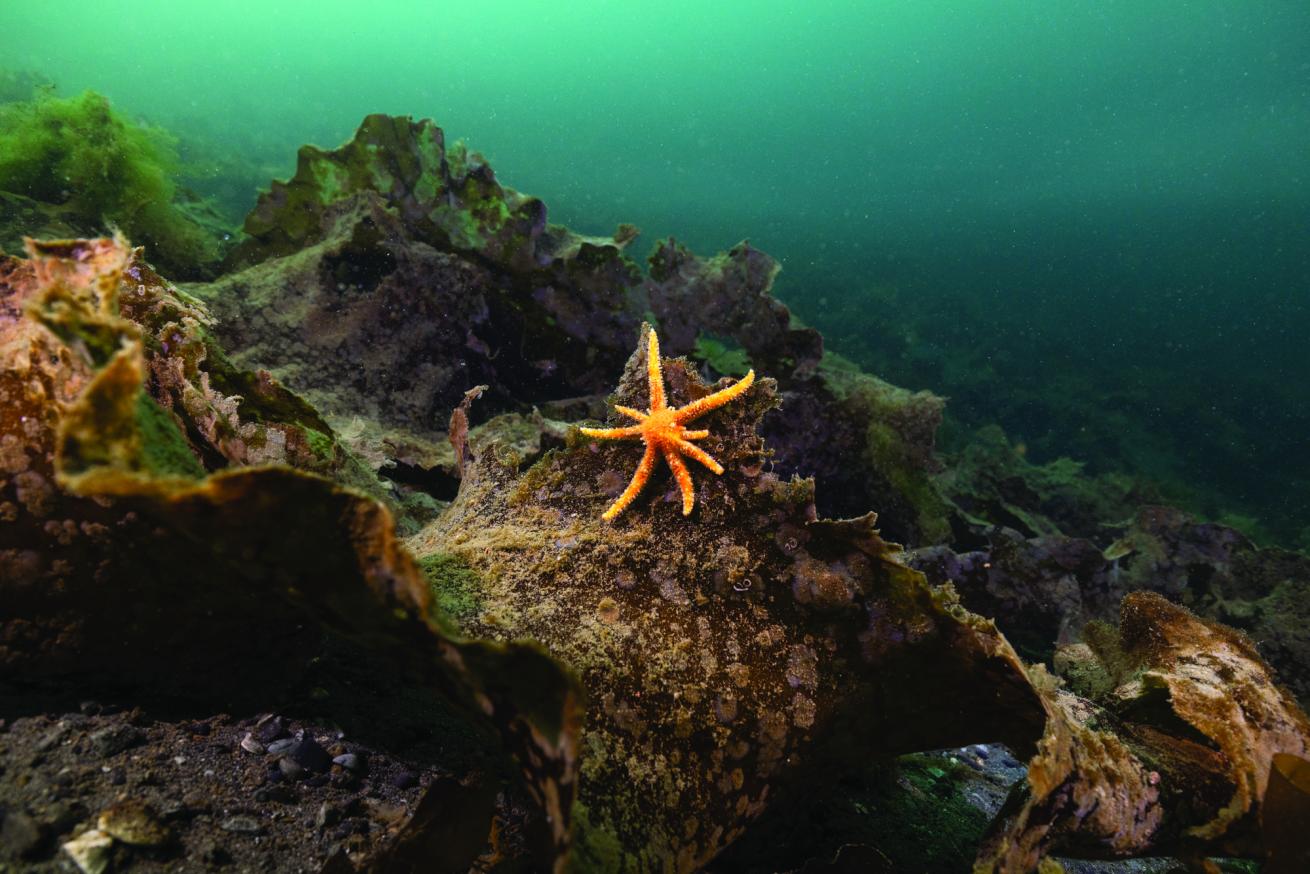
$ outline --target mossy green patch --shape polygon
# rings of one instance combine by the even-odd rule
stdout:
[[[587,805],[581,802],[575,802],[572,811],[574,823],[573,835],[574,843],[570,853],[568,871],[572,874],[591,874],[595,872],[612,872],[622,870],[625,854],[620,838],[611,830],[593,822]]]
[[[903,439],[890,425],[875,419],[867,428],[865,445],[866,457],[871,467],[887,480],[896,492],[903,496],[914,510],[923,541],[928,543],[943,542],[949,539],[950,532],[945,505],[928,472],[914,466],[907,460]]]
[[[887,774],[879,797],[863,802],[873,814],[866,821],[871,843],[900,866],[928,871],[968,870],[988,821],[987,815],[969,803],[965,791],[969,783],[978,779],[976,774],[964,766],[936,756],[913,755],[900,758]]]
[[[478,574],[459,557],[446,553],[436,553],[419,559],[419,565],[428,582],[434,598],[437,621],[450,632],[458,634],[463,626],[482,610],[481,586]]]
[[[141,441],[141,455],[147,470],[158,475],[178,476],[198,478],[205,476],[206,472],[191,450],[178,426],[170,416],[150,395],[142,390],[136,400],[136,419]]]
[[[303,429],[307,444],[315,455],[326,463],[330,463],[333,459],[336,445],[333,438],[315,429],[307,427]]]
[[[812,788],[771,810],[719,860],[724,871],[801,869],[809,859],[831,858],[836,848],[850,844],[872,848],[886,863],[885,871],[970,872],[976,851],[988,823],[988,815],[970,802],[970,796],[985,797],[1003,791],[985,784],[985,776],[941,754],[916,754],[870,766],[825,784],[827,791],[815,792]]]

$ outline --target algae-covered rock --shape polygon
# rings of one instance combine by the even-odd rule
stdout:
[[[950,537],[948,509],[932,478],[942,468],[935,451],[936,432],[940,427],[945,400],[928,391],[908,391],[864,372],[836,355],[826,355],[813,382],[792,392],[799,397],[797,415],[810,414],[810,442],[794,453],[820,480],[843,496],[836,509],[848,515],[861,500],[881,508],[880,513],[899,520],[891,532],[914,546],[942,542]],[[785,422],[775,422],[769,433],[785,444],[795,439],[796,432],[787,428]]]
[[[755,368],[775,375],[787,413],[770,415],[761,426],[781,473],[814,477],[821,487],[818,496],[821,510],[832,515],[857,515],[878,506],[890,536],[917,545],[941,542],[949,537],[947,507],[931,478],[941,469],[933,448],[945,401],[927,391],[908,392],[865,373],[839,356],[824,352],[821,335],[813,329],[797,325],[786,306],[772,297],[772,286],[780,267],[775,260],[744,242],[709,259],[696,256],[674,240],[662,242],[649,259],[650,275],[644,287],[673,353],[688,353],[698,345],[734,343]]]
[[[549,867],[566,850],[576,763],[577,691],[560,666],[531,645],[455,641],[442,631],[424,575],[396,538],[393,518],[382,503],[318,475],[283,465],[229,466],[210,474],[193,452],[198,445],[219,452],[236,444],[210,441],[206,428],[213,399],[203,391],[187,400],[188,373],[184,359],[201,347],[183,326],[185,301],[141,278],[131,250],[115,239],[32,245],[30,262],[5,261],[0,299],[0,512],[0,679],[12,687],[56,683],[92,694],[131,694],[155,700],[222,701],[224,707],[257,708],[294,690],[324,647],[346,652],[345,661],[374,672],[374,683],[401,676],[407,688],[462,707],[472,734],[493,728],[519,759],[547,830],[541,863]],[[254,408],[314,415],[273,386]],[[180,380],[156,386],[160,398],[183,401],[172,409],[146,388],[162,361]],[[143,297],[130,302],[122,287],[124,275],[138,281]]]
[[[587,728],[581,743],[576,870],[695,870],[736,839],[779,797],[806,790],[852,760],[998,739],[1031,761],[1027,787],[1001,812],[979,857],[979,871],[1029,871],[1048,854],[1124,857],[1156,853],[1261,855],[1257,810],[1273,752],[1299,752],[1310,740],[1304,715],[1241,636],[1139,594],[1125,602],[1124,649],[1135,658],[1099,667],[1099,682],[1084,684],[1097,702],[1062,691],[1039,669],[1029,674],[993,625],[962,609],[950,588],[932,589],[874,530],[872,516],[841,522],[816,519],[810,482],[778,480],[761,466],[768,449],[757,436],[760,419],[776,404],[774,381],[765,377],[739,399],[701,419],[726,470],[722,477],[696,473],[696,511],[684,518],[673,479],[657,473],[639,498],[611,525],[599,515],[626,482],[639,454],[629,446],[592,442],[578,435],[524,472],[491,445],[468,457],[459,496],[444,515],[409,541],[462,630],[480,636],[535,639],[577,671],[588,694]],[[670,405],[677,406],[711,392],[684,360],[664,361]],[[644,351],[630,359],[614,401],[637,410],[647,407]],[[1148,690],[1154,676],[1169,691],[1173,715],[1163,714]],[[1199,754],[1195,732],[1211,737],[1223,756]]]
[[[793,325],[789,310],[770,293],[780,267],[774,259],[744,241],[725,253],[708,258],[699,258],[673,239],[660,242],[649,258],[649,278],[645,285],[653,312],[657,314],[669,350],[676,354],[689,353],[701,334],[731,338],[742,346],[750,360],[760,369],[784,381],[812,373],[823,355],[822,338],[817,330]]]
[[[764,469],[768,451],[756,433],[761,417],[778,403],[773,380],[765,378],[737,400],[697,421],[714,436],[703,444],[727,469],[721,477],[694,471],[697,511],[685,518],[673,478],[657,472],[641,496],[611,525],[599,516],[627,482],[640,454],[629,444],[597,444],[577,436],[521,474],[491,446],[469,462],[456,500],[444,515],[408,543],[429,567],[439,598],[460,602],[459,625],[466,633],[502,639],[533,638],[577,671],[590,700],[581,757],[576,864],[579,870],[693,870],[705,864],[767,807],[789,773],[853,755],[884,754],[1000,738],[1022,751],[1040,734],[1041,706],[1013,652],[991,625],[960,610],[949,592],[931,590],[920,575],[901,564],[873,527],[873,515],[840,523],[815,518],[812,481],[784,481]],[[664,361],[670,405],[681,405],[711,392],[685,361]],[[614,401],[641,409],[648,405],[644,350],[631,357]]]
[[[980,871],[1030,871],[1047,851],[1113,859],[1164,853],[1197,859],[1215,854],[1261,858],[1267,849],[1261,830],[1262,810],[1275,759],[1280,756],[1304,757],[1310,742],[1310,722],[1248,640],[1232,630],[1200,618],[1152,593],[1134,593],[1125,599],[1117,635],[1102,637],[1095,655],[1111,680],[1094,702],[1053,690],[1046,696],[1051,715],[1037,756],[1031,761],[1025,787],[1010,799],[980,852]]]
[[[405,448],[436,441],[454,405],[473,384],[487,385],[483,406],[497,412],[604,392],[624,360],[641,313],[649,305],[675,354],[690,352],[697,343],[734,343],[757,369],[774,375],[794,415],[789,421],[772,417],[763,425],[781,471],[817,477],[824,511],[852,516],[880,506],[892,536],[918,544],[945,540],[947,512],[930,479],[939,468],[932,449],[943,401],[927,392],[904,392],[824,353],[819,332],[794,324],[789,311],[770,294],[778,263],[745,242],[713,257],[699,258],[671,239],[656,246],[645,279],[622,251],[636,230],[623,225],[612,239],[585,238],[547,222],[544,204],[501,185],[486,162],[459,144],[447,145],[443,131],[431,122],[377,115],[367,117],[350,143],[332,151],[304,146],[293,179],[275,183],[246,220],[247,239],[229,257],[230,276],[192,289],[217,315],[219,337],[244,366],[267,368],[321,409],[340,433],[360,433],[354,449],[414,480],[432,480],[434,468],[410,464],[421,456]]]
[[[285,388],[265,370],[247,370],[235,364],[213,337],[214,320],[206,306],[159,276],[142,258],[142,252],[117,239],[29,243],[34,261],[7,260],[4,294],[15,313],[28,303],[33,316],[68,344],[84,351],[93,365],[105,365],[123,336],[140,338],[143,356],[118,365],[128,380],[144,387],[136,398],[140,422],[160,440],[147,443],[148,461],[191,476],[232,466],[279,463],[319,473],[388,501],[408,517],[410,508],[347,449],[316,409]],[[78,293],[79,286],[94,281],[98,290],[93,297]],[[94,434],[86,445],[97,443]]]
[[[1038,465],[1027,460],[998,426],[990,425],[973,432],[965,448],[952,457],[934,482],[950,503],[952,515],[957,517],[956,528],[982,538],[992,526],[1005,526],[1027,537],[1058,535],[1091,539],[1104,545],[1110,533],[1109,526],[1132,517],[1142,504],[1159,503],[1159,496],[1153,489],[1126,475],[1090,475],[1080,463],[1066,457]]]
[[[343,428],[353,416],[369,419],[393,434],[393,443],[435,438],[467,388],[484,383],[493,408],[603,391],[626,356],[628,339],[638,326],[637,268],[621,251],[636,233],[626,226],[611,239],[582,237],[547,221],[544,204],[501,185],[486,162],[460,144],[447,145],[443,131],[430,121],[377,115],[367,117],[350,143],[331,151],[304,146],[293,179],[274,183],[245,221],[248,237],[228,260],[236,272],[213,284],[191,289],[209,303],[220,320],[219,336],[240,362],[270,369]]]
[[[1077,642],[1089,622],[1113,620],[1125,596],[1134,591],[1150,591],[1249,634],[1262,654],[1303,704],[1310,701],[1310,651],[1303,632],[1310,598],[1310,557],[1274,548],[1258,548],[1237,530],[1195,518],[1169,506],[1145,505],[1124,523],[1101,525],[1099,541],[1053,534],[1027,538],[1011,528],[989,528],[982,548],[956,551],[946,546],[915,550],[908,560],[937,584],[951,582],[967,608],[991,617],[1025,657],[1037,661],[1049,659],[1056,648]]]

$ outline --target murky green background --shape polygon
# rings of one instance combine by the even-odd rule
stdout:
[[[1310,6],[1304,2],[1148,2],[1120,0],[754,2],[89,2],[0,0],[0,64],[43,72],[67,95],[96,88],[127,113],[169,127],[181,138],[190,183],[239,217],[253,201],[253,185],[290,172],[299,143],[340,143],[368,111],[427,115],[489,157],[504,182],[545,198],[555,219],[587,232],[608,232],[621,220],[641,226],[647,242],[671,232],[705,252],[749,238],[785,265],[777,292],[836,349],[897,383],[951,396],[948,448],[982,422],[997,421],[1039,461],[1063,453],[1088,461],[1092,470],[1124,470],[1150,476],[1203,513],[1248,515],[1247,526],[1310,545]]]

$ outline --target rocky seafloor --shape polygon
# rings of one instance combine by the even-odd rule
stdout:
[[[0,264],[0,871],[1052,871],[1310,870],[1310,631],[1310,560],[1160,504],[1147,487],[1123,477],[1087,477],[1074,461],[1031,465],[993,428],[950,457],[933,446],[945,400],[890,385],[833,354],[770,293],[779,265],[746,242],[709,257],[661,240],[643,266],[626,254],[636,228],[588,238],[549,222],[543,202],[504,187],[484,160],[429,121],[371,115],[340,149],[302,148],[295,176],[262,194],[234,248],[169,280],[121,235],[26,242]],[[600,518],[637,467],[639,444],[592,440],[576,428],[651,405],[646,331],[660,335],[669,403],[690,404],[753,369],[759,378],[742,396],[696,422],[724,474],[692,470],[696,511],[684,517],[677,483],[663,468],[614,522]],[[61,229],[61,208],[17,190],[6,195],[4,241]]]

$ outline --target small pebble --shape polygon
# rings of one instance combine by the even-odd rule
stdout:
[[[97,830],[90,830],[63,844],[62,849],[84,874],[101,874],[107,870],[111,859],[110,855],[114,838]]]
[[[341,822],[331,833],[333,838],[337,840],[342,840],[354,834],[367,834],[369,831],[369,820],[362,818],[350,818]]]
[[[137,799],[125,799],[111,805],[100,814],[98,821],[98,830],[128,845],[150,847],[161,846],[169,840],[169,830],[163,824],[150,806]]]
[[[232,856],[221,845],[207,841],[200,844],[197,849],[197,854],[202,861],[211,866],[218,867],[230,864],[233,860]]]
[[[173,797],[167,797],[158,803],[157,807],[161,818],[165,820],[183,819],[191,816],[192,812],[184,799]]]
[[[95,753],[104,759],[123,752],[144,742],[145,737],[141,731],[130,726],[120,725],[107,727],[91,733],[88,738]]]
[[[328,826],[336,824],[341,819],[341,810],[336,806],[328,802],[323,802],[319,807],[315,822],[315,827],[320,830]]]
[[[266,744],[289,735],[285,720],[279,716],[268,716],[261,719],[254,728],[254,734],[257,739]]]
[[[63,740],[68,730],[66,725],[60,723],[46,733],[42,737],[36,744],[36,749],[40,752],[46,752],[60,744]]]
[[[246,815],[235,815],[222,820],[219,824],[220,829],[234,833],[256,835],[263,833],[263,827],[256,818]]]
[[[417,783],[417,775],[410,771],[404,770],[395,775],[391,781],[395,787],[404,790],[411,788]]]
[[[351,771],[358,771],[363,769],[364,763],[362,757],[357,754],[349,753],[335,756],[333,763]]]
[[[260,787],[254,794],[255,801],[263,803],[271,801],[286,804],[291,804],[300,800],[295,790],[284,784],[273,784]]]
[[[332,763],[331,755],[311,737],[303,734],[288,751],[287,756],[292,759],[304,769],[320,773],[328,772]]]
[[[298,763],[294,760],[288,757],[283,757],[278,762],[278,767],[281,772],[287,779],[294,780],[300,779],[306,774],[306,770]]]
[[[284,738],[269,743],[267,747],[267,752],[272,755],[281,755],[292,748],[297,743],[295,739],[289,738]]]
[[[60,835],[70,833],[80,820],[84,818],[85,811],[80,804],[75,807],[69,804],[61,802],[57,802],[47,807],[43,817],[43,827],[46,835]]]

